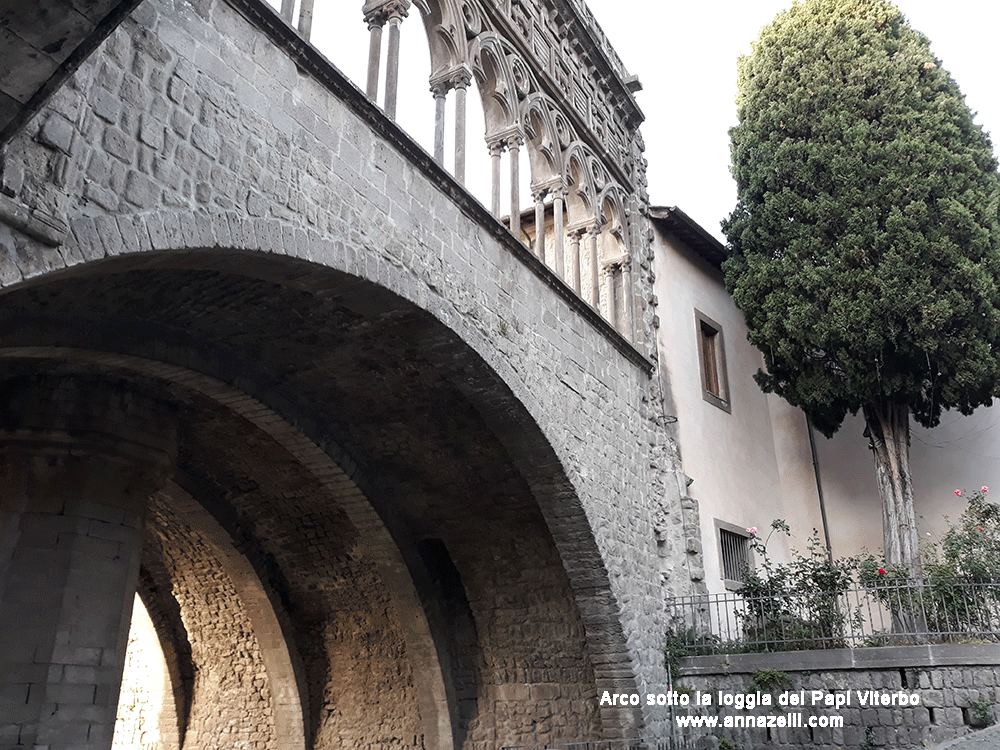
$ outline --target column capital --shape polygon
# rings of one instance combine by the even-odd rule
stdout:
[[[463,64],[449,71],[449,80],[453,88],[458,89],[466,89],[471,85],[472,79],[472,71],[467,65]]]
[[[520,148],[524,143],[524,137],[519,133],[514,133],[506,136],[505,139],[508,149],[512,151]]]
[[[544,190],[555,198],[565,198],[567,191],[565,180],[560,176],[538,183],[537,187]]]
[[[544,199],[550,192],[548,185],[543,183],[544,184],[532,185],[530,187],[531,194],[536,203],[544,201]]]
[[[430,82],[429,89],[435,99],[445,99],[452,87],[448,79],[432,78]]]
[[[369,0],[362,8],[363,17],[369,28],[384,26],[387,21],[401,20],[407,16],[410,5],[409,0]]]
[[[605,262],[600,271],[600,275],[610,278],[614,277],[619,270],[619,263],[615,262]]]
[[[500,156],[506,148],[506,144],[504,140],[500,139],[496,139],[488,142],[488,147],[491,157]]]

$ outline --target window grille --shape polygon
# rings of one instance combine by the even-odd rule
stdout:
[[[722,572],[725,579],[741,583],[745,580],[745,575],[750,562],[749,537],[734,532],[719,528],[719,534],[721,553]]]

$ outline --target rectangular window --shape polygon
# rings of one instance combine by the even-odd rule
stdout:
[[[718,362],[718,332],[702,322],[701,327],[701,340],[703,363],[704,387],[706,391],[718,397],[722,396],[719,379]]]
[[[751,553],[748,535],[737,526],[716,520],[715,524],[718,532],[718,536],[720,567],[720,575],[724,580],[727,588],[736,589],[743,585],[747,569],[751,564]]]
[[[699,362],[701,370],[701,385],[704,399],[728,412],[731,411],[726,370],[725,352],[723,334],[720,326],[714,321],[696,310],[696,331],[698,339]]]

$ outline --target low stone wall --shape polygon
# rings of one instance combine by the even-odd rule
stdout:
[[[682,723],[688,715],[694,720],[690,731],[694,736],[711,735],[714,739],[700,739],[698,747],[747,750],[766,747],[835,749],[850,748],[898,750],[923,749],[976,730],[985,715],[995,721],[1000,698],[1000,645],[987,644],[935,645],[709,656],[681,659],[677,693],[666,696],[679,704],[673,710]]]

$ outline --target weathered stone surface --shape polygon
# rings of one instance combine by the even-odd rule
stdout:
[[[271,17],[254,24],[228,4],[148,0],[78,72],[79,109],[68,154],[37,141],[45,111],[6,150],[26,176],[19,197],[30,209],[60,210],[72,228],[58,258],[0,226],[0,366],[75,367],[102,378],[136,377],[165,390],[180,407],[181,434],[176,486],[220,525],[259,580],[262,602],[253,605],[221,562],[230,555],[190,521],[177,494],[158,496],[151,505],[143,597],[175,659],[174,687],[185,748],[215,746],[223,726],[248,747],[273,748],[289,736],[322,747],[420,746],[442,731],[454,747],[481,748],[545,739],[566,741],[664,731],[666,710],[600,708],[598,695],[607,687],[654,693],[667,686],[661,656],[664,593],[687,593],[692,575],[677,572],[663,582],[656,533],[682,558],[698,558],[684,540],[697,508],[679,509],[676,453],[657,418],[658,381],[649,377],[649,332],[640,318],[635,348],[583,302],[347,83]],[[281,683],[269,662],[276,641],[291,653],[302,734],[279,731]],[[281,632],[259,630],[255,606],[270,612]],[[65,185],[49,180],[56,158],[64,160]],[[649,284],[639,278],[635,294],[646,299]],[[15,262],[27,252],[45,262]]]

